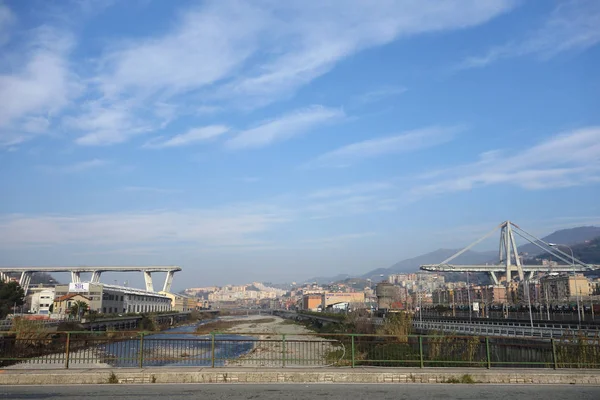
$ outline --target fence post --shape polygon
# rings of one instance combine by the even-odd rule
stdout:
[[[139,354],[139,367],[140,369],[143,368],[144,355],[143,350],[144,352],[144,332],[141,332],[140,336],[139,349],[138,348]]]
[[[351,367],[354,368],[355,366],[355,336],[353,335],[351,335]]]
[[[215,333],[213,332],[211,332],[211,367],[214,368],[215,366]]]
[[[491,359],[490,352],[489,337],[486,336],[485,340],[486,348],[487,370],[491,368]]]
[[[65,368],[67,369],[69,368],[69,364],[70,346],[70,332],[67,332],[66,342],[65,349]]]
[[[424,368],[423,352],[422,337],[420,334],[419,339],[419,345],[420,363],[420,368]]]
[[[556,351],[556,347],[555,340],[553,337],[551,340],[552,350],[553,368],[554,369],[556,370],[558,367],[557,356]]]
[[[286,355],[286,340],[285,342],[286,335],[284,334],[282,334],[282,367],[285,367]]]

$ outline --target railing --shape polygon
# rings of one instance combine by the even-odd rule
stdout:
[[[536,322],[533,326],[525,321],[521,322],[513,322],[509,321],[505,322],[478,320],[468,321],[452,319],[437,319],[425,318],[421,320],[417,319],[413,320],[413,327],[421,331],[428,330],[434,330],[472,335],[516,337],[533,337],[550,339],[555,338],[570,337],[575,331],[581,336],[592,338],[597,338],[600,334],[598,327],[582,326],[557,322]]]
[[[393,336],[385,335],[333,334],[280,335],[276,334],[213,333],[208,335],[185,334],[120,332],[104,334],[88,332],[62,332],[49,335],[32,334],[28,337],[0,337],[0,367],[26,369],[123,367],[195,366],[200,367],[316,367],[334,366],[339,367],[471,367],[494,368],[500,367],[523,368],[600,368],[600,339],[576,337],[559,340],[510,339],[497,337],[424,335]]]

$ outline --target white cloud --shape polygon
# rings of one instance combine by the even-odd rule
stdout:
[[[568,187],[600,182],[600,127],[587,127],[557,135],[537,145],[522,151],[502,154],[498,152],[490,153],[473,163],[444,169],[423,178],[431,182],[414,187],[410,194],[415,198],[443,193],[469,190],[479,187],[497,184],[508,184],[531,190]]]
[[[327,73],[341,61],[365,49],[386,44],[400,38],[431,32],[469,28],[483,23],[513,8],[514,0],[454,0],[432,3],[409,0],[383,0],[376,6],[361,0],[349,0],[342,8],[336,0],[308,2],[296,0],[277,2],[266,0],[252,1],[209,1],[180,10],[170,26],[151,35],[107,40],[104,50],[72,66],[66,61],[72,44],[46,27],[46,33],[38,36],[37,45],[30,48],[21,68],[11,69],[18,72],[0,77],[0,97],[13,99],[0,110],[0,144],[9,145],[29,140],[33,134],[19,128],[20,119],[26,117],[58,116],[78,93],[84,100],[62,125],[80,134],[75,140],[80,145],[105,145],[121,143],[141,134],[160,129],[185,114],[205,114],[237,106],[245,109],[258,107],[292,95],[302,86]],[[68,5],[83,18],[90,18],[118,1],[83,2],[76,0]],[[260,140],[250,140],[248,136],[239,136],[230,146],[250,147],[263,145]],[[55,15],[49,21],[63,21],[67,27],[72,14],[66,18],[50,6]],[[0,21],[11,20],[9,9],[0,5]],[[79,78],[72,74],[73,69],[81,72],[87,85],[83,94]],[[265,143],[272,141],[265,136]]]
[[[157,92],[176,94],[208,85],[226,77],[257,49],[257,35],[264,27],[264,16],[261,10],[242,1],[206,2],[205,7],[192,9],[183,12],[171,31],[164,35],[123,43],[105,55],[103,62],[107,67],[101,78],[101,86],[104,92],[110,95],[116,95],[133,89],[146,95]]]
[[[264,147],[275,142],[286,140],[298,135],[304,133],[317,126],[337,120],[344,116],[343,111],[319,106],[315,106],[296,111],[285,115],[277,119],[265,122],[258,126],[241,132],[231,139],[226,142],[226,146],[232,149],[238,149]]]
[[[228,127],[221,125],[212,125],[204,127],[191,129],[185,133],[177,135],[168,139],[156,138],[146,143],[145,147],[155,148],[176,147],[191,145],[200,142],[204,142],[215,138],[229,131]]]
[[[365,183],[361,183],[343,186],[333,187],[312,192],[306,197],[313,199],[322,199],[336,197],[341,197],[388,190],[393,188],[395,186],[390,182],[369,182]]]
[[[151,131],[154,127],[151,123],[136,117],[126,105],[116,104],[111,107],[107,107],[93,103],[83,108],[86,110],[81,114],[74,117],[66,117],[64,120],[64,125],[73,130],[84,133],[75,140],[77,144],[86,146],[109,145],[123,142],[134,136]]]
[[[141,193],[165,194],[181,193],[181,190],[173,189],[160,188],[156,187],[140,186],[128,186],[121,189],[126,192]]]
[[[98,168],[103,167],[110,164],[110,161],[102,159],[93,159],[72,164],[62,165],[50,165],[42,166],[41,168],[46,171],[56,173],[76,173]]]
[[[353,100],[353,103],[362,105],[379,102],[388,98],[397,96],[406,92],[408,90],[403,87],[388,86],[386,87],[381,87],[367,92],[355,97]]]
[[[459,65],[459,69],[475,68],[482,67],[502,59],[510,58],[534,54],[546,59],[567,51],[581,51],[600,43],[600,2],[593,0],[569,0],[558,4],[541,28],[533,32],[525,39],[494,47],[489,50],[485,55],[469,57]]]
[[[225,96],[251,96],[253,104],[263,104],[288,95],[299,87],[308,83],[331,70],[340,60],[367,48],[383,45],[401,37],[436,31],[459,29],[480,24],[510,9],[514,1],[450,1],[430,3],[423,2],[386,0],[378,2],[376,7],[367,1],[346,1],[343,8],[335,1],[308,2],[304,1],[268,2],[272,11],[265,27],[270,33],[269,37],[273,43],[266,43],[276,48],[275,52],[264,52],[268,57],[260,64],[224,87],[221,94]]]
[[[14,25],[16,21],[16,17],[8,7],[0,1],[0,46],[1,46],[8,42],[11,34],[11,30]]]
[[[454,137],[461,129],[456,127],[452,128],[432,127],[403,132],[397,135],[367,140],[350,144],[321,155],[304,166],[309,168],[324,167],[344,167],[366,158],[370,158],[390,154],[406,153],[439,145],[451,141]]]
[[[72,39],[67,35],[48,27],[41,27],[31,32],[31,38],[18,56],[14,57],[20,67],[11,69],[19,73],[4,74],[0,75],[0,97],[3,101],[0,111],[0,147],[26,141],[36,134],[44,133],[39,123],[32,125],[32,121],[46,119],[55,115],[65,108],[71,100],[81,89],[77,77],[70,72],[66,57],[72,46]]]
[[[257,209],[253,210],[241,207],[228,209],[165,211],[76,215],[41,215],[35,216],[13,215],[0,217],[0,242],[2,246],[63,245],[78,246],[82,245],[95,246],[109,246],[113,249],[134,244],[158,244],[170,245],[181,243],[192,243],[202,246],[216,246],[242,244],[252,240],[250,236],[264,232],[276,225],[287,221],[287,216]]]

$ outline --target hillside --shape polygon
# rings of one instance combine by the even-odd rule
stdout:
[[[600,236],[590,240],[589,240],[584,243],[582,243],[571,246],[574,256],[578,259],[585,263],[590,264],[600,264]],[[541,259],[550,259],[563,263],[565,263],[548,253],[544,253],[537,256],[535,262],[541,263]],[[561,250],[570,255],[570,251],[567,249],[561,249]],[[565,257],[568,259],[571,257]]]
[[[541,239],[548,243],[556,243],[574,246],[573,249],[581,252],[581,257],[586,257],[587,263],[600,263],[600,256],[592,243],[577,245],[593,239],[596,244],[600,236],[600,227],[592,226],[584,226],[568,229],[557,230]],[[436,264],[456,253],[459,249],[439,249],[413,258],[403,260],[389,267],[374,269],[360,276],[360,278],[367,279],[377,282],[391,274],[411,272],[417,272],[422,264]],[[491,264],[497,262],[498,256],[497,250],[481,251],[467,251],[452,261],[457,264]],[[308,282],[316,282],[320,283],[339,282],[354,277],[347,274],[340,274],[332,277],[316,277],[304,281]],[[543,250],[530,242],[519,247],[519,251],[527,254],[532,258],[539,257]],[[449,280],[464,279],[463,273],[448,273],[445,277]],[[474,281],[486,282],[488,274],[472,274],[471,276]]]
[[[420,266],[424,264],[437,264],[456,253],[458,249],[439,249],[435,251],[409,259],[403,260],[395,264],[388,268],[381,268],[368,272],[361,277],[375,281],[379,281],[382,275],[386,277],[391,274],[410,272],[414,272],[418,271]],[[462,254],[451,262],[461,264],[483,264],[488,263],[497,256],[497,251],[492,251],[478,252],[469,250]]]
[[[585,226],[568,229],[565,229],[554,232],[551,234],[542,238],[543,242],[550,243],[565,244],[570,246],[583,243],[590,240],[600,237],[600,227],[590,226]],[[519,252],[526,253],[531,256],[535,256],[545,252],[537,246],[531,243],[529,243],[519,247]]]

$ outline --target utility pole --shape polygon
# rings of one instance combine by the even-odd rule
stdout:
[[[472,306],[471,301],[470,288],[469,273],[467,270],[467,287],[468,301],[469,317],[469,321],[471,324],[472,316]]]
[[[550,320],[550,313],[549,306],[548,293],[548,289],[546,284],[545,290],[546,308],[547,314],[547,318],[549,322]]]

